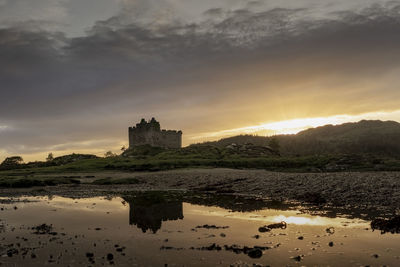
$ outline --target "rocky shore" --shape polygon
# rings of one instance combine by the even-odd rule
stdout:
[[[46,194],[58,194],[72,197],[89,196],[97,195],[106,192],[119,192],[135,190],[181,190],[199,192],[210,192],[220,194],[228,194],[245,195],[276,200],[286,200],[319,205],[326,205],[347,208],[372,208],[399,211],[400,207],[400,172],[346,172],[324,173],[286,173],[255,170],[209,169],[189,169],[185,170],[179,170],[147,173],[143,172],[109,172],[72,174],[82,182],[78,185],[63,185],[47,187],[37,187],[26,189],[0,189],[0,196],[7,197],[15,195]],[[95,185],[91,184],[95,179],[112,179],[134,178],[137,183],[131,184],[121,184]]]

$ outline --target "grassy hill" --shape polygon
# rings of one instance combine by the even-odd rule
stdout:
[[[327,155],[350,154],[369,154],[377,156],[400,157],[400,123],[392,121],[378,121],[364,120],[356,123],[347,123],[340,125],[328,125],[306,130],[294,135],[278,135],[273,137],[277,139],[280,145],[280,152],[282,156],[298,155],[302,156],[309,155]],[[241,135],[233,137],[222,139],[218,141],[205,143],[205,144],[223,147],[233,143],[239,144],[250,143],[262,146],[268,145],[271,141],[272,137],[267,137],[247,135]]]

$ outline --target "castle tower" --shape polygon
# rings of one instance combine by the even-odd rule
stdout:
[[[153,117],[148,123],[145,119],[143,119],[133,127],[129,127],[129,148],[142,145],[150,145],[155,147],[172,148],[182,148],[182,131],[170,130],[162,130],[159,122]]]

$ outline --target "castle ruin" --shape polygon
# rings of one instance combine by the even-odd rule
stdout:
[[[172,148],[182,148],[182,131],[170,130],[161,130],[160,123],[153,118],[148,122],[144,119],[134,127],[129,127],[129,148],[142,145],[150,145],[155,147]]]

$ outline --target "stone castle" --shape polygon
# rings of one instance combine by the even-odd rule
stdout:
[[[153,118],[148,122],[144,119],[134,127],[129,127],[129,148],[142,145],[149,145],[157,147],[170,148],[182,148],[182,131],[170,130],[161,130],[160,123]]]

